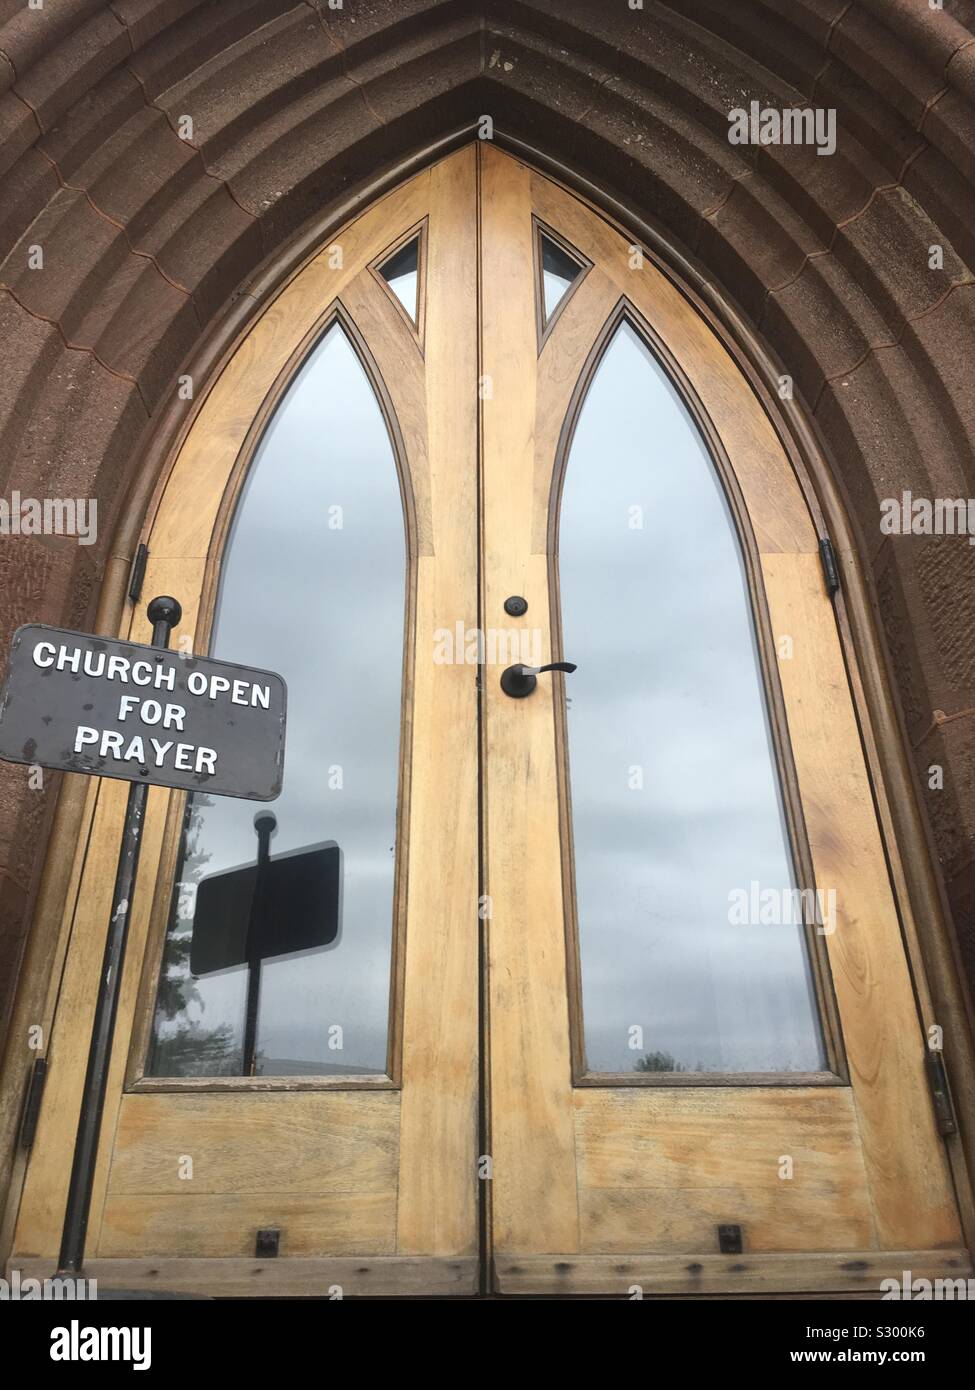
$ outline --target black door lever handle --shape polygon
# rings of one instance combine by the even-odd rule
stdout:
[[[538,675],[550,671],[574,672],[577,668],[576,664],[568,662],[556,662],[538,667],[533,667],[522,664],[516,664],[505,669],[501,676],[500,682],[502,690],[511,698],[523,698],[531,694],[536,688]]]

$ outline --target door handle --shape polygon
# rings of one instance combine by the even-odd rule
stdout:
[[[523,698],[531,694],[536,688],[538,675],[550,671],[574,672],[577,668],[576,664],[568,662],[556,662],[538,667],[533,667],[522,664],[515,664],[505,669],[500,678],[501,687],[505,694],[513,698]]]

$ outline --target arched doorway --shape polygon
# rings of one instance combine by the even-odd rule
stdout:
[[[291,687],[291,735],[277,829],[281,858],[327,844],[341,852],[341,903],[329,941],[293,952],[266,951],[256,1028],[247,1033],[248,966],[198,948],[208,931],[203,884],[248,864],[253,832],[244,813],[156,790],[151,805],[89,1236],[88,1267],[106,1280],[232,1293],[474,1293],[483,1260],[493,1287],[511,1293],[737,1292],[875,1289],[886,1270],[963,1259],[951,1183],[924,1078],[924,1042],[811,512],[772,424],[737,367],[687,301],[613,225],[549,179],[492,147],[468,146],[408,181],[347,226],[286,284],[214,381],[149,509],[145,591],[176,593],[191,646],[282,670]],[[23,1268],[56,1252],[83,1061],[75,1040],[92,994],[123,794],[107,782],[91,795],[90,833],[79,859],[73,939],[51,1046],[51,1079],[22,1201],[13,1257]],[[126,636],[145,637],[141,609],[126,622]],[[579,670],[525,673],[561,660]]]

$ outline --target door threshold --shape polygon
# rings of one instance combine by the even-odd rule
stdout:
[[[85,1263],[83,1277],[105,1288],[105,1296],[122,1297],[127,1291],[136,1296],[194,1295],[205,1298],[286,1298],[407,1297],[411,1296],[462,1297],[477,1294],[479,1285],[479,1263],[476,1257],[389,1256],[385,1257],[318,1257],[259,1260],[236,1257],[95,1258]],[[11,1256],[8,1270],[19,1269],[22,1280],[53,1278],[55,1259]]]
[[[883,1280],[894,1280],[903,1290],[905,1279],[954,1280],[971,1278],[973,1266],[968,1252],[962,1249],[939,1250],[760,1253],[735,1255],[706,1254],[646,1255],[546,1255],[500,1256],[495,1258],[495,1289],[503,1295],[607,1295],[622,1298],[755,1295],[784,1296],[858,1294],[883,1298]]]

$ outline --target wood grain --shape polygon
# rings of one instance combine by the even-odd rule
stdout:
[[[92,1208],[90,1272],[110,1282],[231,1294],[343,1292],[472,1294],[478,1225],[478,834],[490,915],[486,921],[490,1207],[497,1287],[508,1294],[626,1294],[637,1283],[649,1297],[790,1293],[872,1296],[883,1276],[967,1274],[947,1164],[923,1076],[923,1041],[836,622],[819,570],[817,530],[769,416],[707,324],[648,258],[634,266],[627,237],[574,196],[483,142],[433,165],[360,215],[319,254],[290,278],[197,402],[193,420],[149,510],[147,590],[177,592],[185,605],[181,633],[206,638],[226,526],[251,447],[296,363],[333,312],[346,315],[370,355],[407,473],[407,509],[415,525],[415,649],[406,655],[412,702],[404,721],[409,789],[405,946],[397,957],[400,1089],[202,1089],[198,1083],[155,1093],[125,1091],[126,1051],[143,1049],[161,927],[172,867],[161,851],[177,793],[152,791]],[[524,594],[547,661],[557,623],[550,516],[553,476],[601,331],[621,311],[631,316],[683,384],[751,535],[754,603],[767,606],[772,637],[793,640],[776,670],[817,887],[837,892],[838,930],[825,939],[851,1085],[574,1086],[570,1040],[571,926],[566,940],[563,888],[569,795],[558,783],[562,679],[546,677],[533,700],[511,701],[499,691],[500,666],[434,661],[437,630],[518,627],[502,610],[507,595]],[[47,1090],[17,1228],[15,1261],[25,1267],[56,1252],[126,787],[106,781],[92,796],[91,843],[79,847]],[[534,217],[592,261],[538,345]],[[423,329],[416,335],[373,271],[378,257],[416,226],[423,226]],[[258,1227],[283,1230],[278,1261],[248,1259]],[[714,1254],[718,1223],[743,1226],[744,1256]],[[148,641],[146,615],[129,609],[121,633]],[[192,1181],[179,1178],[179,1156],[193,1157]],[[483,821],[478,821],[478,754],[482,762]],[[795,1163],[791,1181],[778,1176],[784,1155]]]
[[[184,1258],[96,1259],[86,1262],[86,1276],[98,1281],[100,1288],[194,1293],[206,1297],[239,1298],[258,1297],[338,1299],[348,1297],[393,1297],[413,1295],[432,1297],[468,1296],[476,1292],[478,1273],[477,1259],[451,1258],[357,1257],[248,1259],[236,1258]],[[53,1262],[26,1258],[20,1267],[25,1277],[45,1278],[53,1275]]]
[[[89,1249],[152,1255],[173,1250],[196,1255],[239,1255],[241,1237],[280,1200],[296,1235],[291,1251],[470,1253],[476,1243],[477,883],[476,687],[469,667],[433,667],[433,629],[476,620],[476,433],[475,158],[468,149],[426,170],[364,212],[289,281],[239,345],[200,400],[181,447],[156,492],[143,535],[151,552],[143,592],[176,592],[185,608],[179,632],[196,651],[205,648],[233,497],[264,422],[331,312],[344,312],[375,365],[405,470],[406,502],[415,530],[411,574],[416,585],[406,629],[416,638],[405,665],[418,690],[405,718],[404,746],[419,755],[413,808],[421,852],[409,852],[407,950],[396,953],[400,1000],[391,1025],[409,1051],[398,1058],[403,1092],[255,1086],[234,1091],[171,1084],[165,1092],[123,1093],[127,1053],[134,1038],[131,1075],[138,1079],[153,999],[173,865],[159,860],[165,825],[179,797],[159,788],[152,791],[108,1090],[89,1229]],[[72,942],[52,1045],[49,1088],[20,1213],[14,1248],[26,1254],[57,1250],[93,1001],[126,788],[107,783],[100,796],[78,889]],[[425,364],[419,342],[368,268],[396,232],[424,223]],[[121,635],[148,641],[145,613],[128,608]],[[176,1160],[186,1153],[195,1159],[192,1183],[180,1181]],[[419,1266],[409,1262],[385,1267],[408,1280]],[[226,1225],[239,1200],[239,1226]],[[354,1236],[358,1204],[361,1244]]]
[[[437,629],[476,625],[477,349],[474,239],[476,216],[474,151],[468,148],[431,171],[427,246],[425,358],[431,512],[435,554],[419,557],[411,818],[403,1037],[403,1084],[397,1249],[402,1254],[457,1254],[474,1252],[477,1242],[477,1098],[479,1054],[477,927],[478,826],[476,669],[464,664],[434,662],[434,635]]]
[[[869,1197],[852,1096],[848,1088],[792,1089],[577,1090],[576,1121],[584,1251],[704,1251],[717,1248],[717,1224],[741,1224],[751,1250],[825,1249],[866,1249],[875,1244]],[[784,1159],[791,1160],[791,1177],[782,1177]]]
[[[198,1257],[253,1258],[258,1230],[275,1229],[280,1231],[279,1259],[329,1255],[382,1255],[395,1253],[396,1229],[396,1190],[392,1187],[386,1191],[331,1194],[323,1191],[299,1198],[284,1192],[198,1194],[190,1190],[178,1196],[157,1196],[149,1203],[144,1196],[109,1196],[103,1214],[98,1258],[135,1258],[150,1250],[160,1258]]]
[[[817,534],[790,462],[757,398],[708,326],[649,261],[632,269],[626,239],[572,196],[494,149],[482,151],[484,366],[494,377],[495,400],[484,404],[484,606],[490,624],[506,593],[522,593],[545,640],[558,615],[546,606],[543,575],[555,546],[547,512],[554,469],[580,398],[578,386],[605,325],[626,312],[693,396],[696,417],[741,501],[742,524],[754,534],[752,592],[759,611],[768,603],[771,641],[792,635],[797,655],[771,672],[781,680],[780,728],[791,738],[816,887],[838,891],[842,926],[828,947],[853,1086],[740,1085],[648,1087],[581,1086],[573,1091],[567,1060],[566,967],[575,946],[558,942],[562,877],[571,885],[571,861],[558,863],[553,750],[563,728],[558,684],[525,701],[504,701],[493,670],[485,670],[486,855],[493,910],[490,937],[495,1256],[498,1263],[558,1249],[569,1262],[574,1253],[712,1251],[719,1219],[744,1225],[754,1261],[790,1250],[933,1249],[958,1245],[960,1233],[944,1155],[922,1074],[923,1046],[835,622],[819,567]],[[529,260],[532,213],[560,233],[593,262],[532,364],[525,342],[529,333],[523,266]],[[539,1258],[537,1292],[560,1288],[556,1271]],[[797,1175],[790,1184],[778,1177],[779,1156],[791,1156]],[[575,1109],[574,1136],[565,1133],[565,1102]],[[567,834],[570,797],[565,789],[562,834]]]
[[[563,928],[553,718],[550,691],[528,700],[511,700],[500,691],[498,666],[484,666],[486,886],[492,904],[488,930],[494,1241],[504,1251],[575,1250],[579,1238]],[[510,627],[502,605],[510,593],[529,598],[528,624],[548,637],[548,558],[531,553],[532,491],[537,391],[532,263],[531,180],[528,170],[489,147],[481,151],[483,371],[491,380],[491,397],[482,402],[484,626]]]
[[[815,555],[763,556],[764,577],[775,634],[792,638],[791,655],[778,662],[818,887],[836,893],[837,927],[826,941],[844,1034],[879,1241],[881,1247],[934,1246],[958,1242],[959,1228],[945,1151],[938,1137],[924,1071],[924,1049],[888,872],[835,624]]]
[[[259,1094],[129,1094],[123,1098],[115,1138],[110,1187],[113,1194],[210,1193],[267,1193],[300,1194],[393,1191],[398,1160],[399,1094],[350,1092],[312,1093],[271,1092]],[[192,1160],[192,1179],[181,1178],[180,1163],[185,1156]]]
[[[502,1258],[497,1262],[496,1287],[508,1294],[606,1295],[620,1298],[789,1293],[864,1293],[880,1299],[882,1279],[892,1278],[900,1282],[905,1269],[915,1278],[954,1279],[970,1277],[972,1266],[967,1251],[909,1250],[880,1253],[871,1251],[828,1253],[714,1255],[637,1257],[564,1255]]]
[[[560,232],[595,264],[581,288],[600,270],[611,283],[617,300],[623,296],[632,303],[666,346],[690,381],[731,458],[760,551],[815,551],[818,541],[798,481],[766,414],[737,367],[708,326],[673,285],[646,257],[634,264],[631,244],[612,226],[563,189],[538,174],[531,175],[531,195],[537,216]],[[564,319],[572,307],[570,301],[545,349],[564,334]],[[545,524],[537,511],[534,529],[536,545],[545,534]]]

